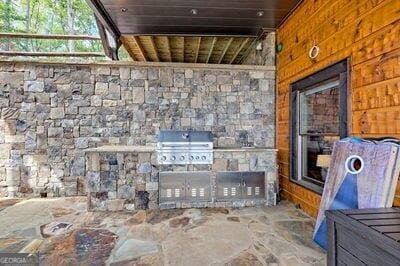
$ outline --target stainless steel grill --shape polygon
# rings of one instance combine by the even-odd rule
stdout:
[[[191,164],[213,164],[213,137],[211,131],[160,131],[158,136],[157,151],[157,157],[158,163],[163,165],[176,164],[186,165]]]

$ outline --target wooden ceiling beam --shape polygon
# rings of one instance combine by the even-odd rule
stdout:
[[[207,63],[209,63],[209,60],[214,49],[215,44],[217,39],[216,37],[213,37],[212,43],[210,49],[210,50],[207,57],[206,62]]]
[[[125,48],[125,49],[133,61],[137,61],[135,54],[134,54],[131,46],[129,42],[128,43],[128,39],[123,36],[122,35],[120,39],[122,43]]]
[[[233,41],[233,38],[230,38],[227,44],[226,44],[224,49],[221,54],[220,58],[218,62],[218,64],[222,64],[221,63],[226,53],[229,49]]]
[[[248,43],[249,39],[250,38],[245,38],[242,42],[241,44],[235,52],[232,57],[231,62],[230,60],[229,64],[232,64],[236,59],[240,52],[245,46]]]
[[[202,36],[198,37],[197,48],[195,53],[194,62],[195,63],[197,63],[199,53],[201,44],[202,37],[200,37]]]
[[[146,55],[146,54],[143,48],[139,38],[137,36],[133,36],[134,41],[140,52],[140,53],[146,63],[148,61]]]
[[[160,56],[159,58],[157,47],[155,43],[154,38],[153,36],[149,36],[151,45],[156,57],[156,62],[160,62]]]
[[[170,41],[168,36],[165,36],[166,40],[167,40],[166,43],[169,56],[169,62],[172,62],[172,53],[171,48]]]
[[[182,36],[182,41],[183,43],[182,48],[181,52],[182,50],[182,61],[180,62],[185,62],[185,38],[186,37]]]

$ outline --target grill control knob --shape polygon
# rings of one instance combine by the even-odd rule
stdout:
[[[202,156],[202,159],[203,161],[207,159],[207,157],[206,156]]]
[[[161,161],[164,161],[168,158],[166,156],[162,156],[161,159]]]
[[[196,156],[196,160],[199,160],[201,158],[198,156]]]
[[[181,156],[180,159],[182,162],[185,158],[185,156]]]
[[[194,160],[194,156],[190,156],[190,160]]]
[[[175,161],[176,159],[176,157],[175,156],[171,156],[171,159],[170,157],[171,161]]]

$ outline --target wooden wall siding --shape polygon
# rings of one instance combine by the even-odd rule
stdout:
[[[121,41],[132,59],[136,61],[167,62],[205,63],[218,64],[240,64],[243,60],[249,47],[254,46],[254,42],[255,38],[229,37],[194,37],[172,36],[122,36]]]
[[[351,74],[349,100],[350,113],[349,118],[349,130],[352,135],[364,137],[377,137],[390,136],[400,138],[400,0],[305,0],[277,30],[277,42],[283,44],[283,51],[277,55],[277,140],[280,180],[283,196],[299,204],[305,210],[312,215],[316,215],[319,207],[320,196],[308,190],[289,181],[289,94],[290,84],[345,58],[350,57]],[[320,48],[320,54],[314,62],[308,56],[308,51],[315,42]],[[395,205],[400,207],[400,183],[396,192]]]

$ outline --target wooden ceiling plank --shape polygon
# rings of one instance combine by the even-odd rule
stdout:
[[[206,62],[207,63],[209,63],[209,60],[214,49],[215,44],[217,39],[216,37],[213,37],[212,43],[207,57]]]
[[[145,62],[147,62],[148,61],[146,55],[146,54],[141,43],[139,38],[137,37],[139,36],[133,36],[133,39],[140,52],[141,55]]]
[[[158,52],[157,47],[155,43],[154,38],[153,36],[149,36],[150,38],[150,42],[155,54],[156,59],[157,61],[155,62],[160,62],[160,58]]]
[[[202,36],[198,37],[197,49],[196,50],[194,59],[194,63],[197,63],[199,53],[200,49],[201,41],[202,41],[202,37],[200,37]]]
[[[232,64],[236,59],[241,50],[243,49],[249,40],[249,38],[245,38],[242,42],[241,44],[235,52],[232,57],[231,62],[230,60],[229,64]]]
[[[225,46],[225,47],[221,54],[220,59],[219,58],[218,64],[222,64],[221,63],[226,53],[229,49],[233,41],[233,38],[231,37],[228,42]]]

